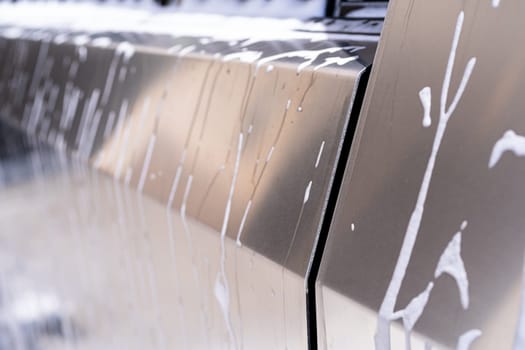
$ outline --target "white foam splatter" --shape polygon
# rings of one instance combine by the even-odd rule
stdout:
[[[405,330],[408,332],[412,331],[414,326],[422,314],[427,303],[430,295],[430,293],[433,288],[434,284],[431,282],[427,285],[426,289],[417,296],[413,298],[405,308],[393,314],[393,319],[402,318]]]
[[[78,46],[83,46],[90,42],[90,37],[84,34],[80,34],[82,35],[78,35],[73,38],[73,43]]]
[[[223,61],[229,61],[238,60],[242,62],[248,63],[252,63],[256,61],[262,56],[262,52],[260,51],[241,51],[243,52],[239,52],[228,54],[223,57]]]
[[[455,110],[463,94],[471,75],[477,59],[473,56],[468,62],[459,85],[457,92],[448,109],[446,107],[452,72],[454,65],[455,57],[464,19],[464,13],[460,12],[458,16],[441,92],[439,121],[433,143],[431,152],[420,188],[414,209],[409,220],[407,228],[397,262],[391,280],[380,308],[375,339],[376,350],[386,350],[390,349],[390,327],[391,319],[397,299],[412,253],[419,231],[423,215],[427,195],[434,168],[435,162],[448,121]]]
[[[185,231],[188,232],[186,220],[186,214],[187,202],[191,188],[193,179],[193,175],[189,174],[186,184],[185,190],[184,192],[180,210],[181,217],[183,221],[183,223],[185,227]]]
[[[300,50],[287,52],[270,56],[261,59],[257,62],[256,69],[256,73],[260,67],[268,63],[279,60],[285,58],[301,58],[305,61],[297,66],[297,73],[299,73],[306,68],[312,64],[319,56],[323,54],[334,53],[339,52],[346,49],[350,49],[354,52],[360,49],[360,47],[333,47],[324,49],[316,50]]]
[[[342,66],[350,62],[357,60],[358,56],[352,56],[348,57],[329,57],[325,59],[325,62],[320,64],[315,67],[314,66],[314,71],[316,71],[320,69],[331,65],[335,65]]]
[[[351,223],[351,231],[354,232],[355,230],[355,224],[353,223]]]
[[[60,45],[64,43],[68,40],[68,35],[64,33],[58,33],[53,39],[53,43]]]
[[[194,51],[196,47],[195,45],[190,45],[183,48],[178,52],[178,56],[183,57],[181,56],[185,56]]]
[[[500,3],[500,0],[491,0],[491,4],[493,8],[495,8],[499,7]]]
[[[129,61],[135,53],[135,47],[131,44],[128,42],[124,41],[124,42],[119,43],[116,48],[116,53],[120,55],[122,55],[124,63],[128,63]]]
[[[525,157],[525,136],[518,135],[512,130],[507,130],[501,138],[497,141],[493,147],[490,158],[488,167],[491,168],[495,166],[501,158],[505,152],[511,152],[520,157]]]
[[[459,337],[457,345],[456,350],[468,350],[473,342],[480,336],[483,335],[481,331],[477,329],[473,329],[466,332],[462,335]]]
[[[431,108],[431,88],[427,86],[420,90],[419,95],[424,111],[423,118],[423,126],[428,128],[431,124],[431,118],[430,114]]]
[[[87,48],[84,46],[79,46],[77,49],[78,54],[80,62],[85,62],[87,59]]]
[[[447,273],[454,278],[459,289],[462,308],[467,309],[469,305],[469,295],[468,288],[469,284],[463,261],[461,255],[461,240],[462,234],[461,232],[457,232],[448,244],[441,256],[437,265],[434,275],[437,280],[443,273]]]
[[[95,47],[108,47],[110,46],[112,42],[110,38],[106,37],[100,37],[96,38],[91,41],[91,45]]]

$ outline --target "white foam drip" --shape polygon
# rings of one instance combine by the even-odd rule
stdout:
[[[469,284],[467,275],[461,255],[461,243],[462,233],[458,231],[453,237],[443,252],[440,258],[435,271],[434,276],[437,280],[444,272],[448,274],[454,278],[459,289],[462,308],[467,309],[469,305],[469,295],[468,288]]]
[[[481,331],[477,329],[473,329],[466,332],[459,337],[457,345],[456,350],[469,350],[471,345],[478,337],[482,335]]]
[[[473,57],[469,60],[465,69],[456,94],[448,109],[446,107],[447,100],[457,47],[462,28],[464,17],[464,13],[460,12],[458,16],[455,30],[444,78],[441,94],[439,120],[434,139],[431,152],[423,178],[414,209],[409,220],[397,262],[391,280],[380,308],[375,339],[376,350],[386,350],[390,349],[390,325],[397,299],[412,253],[419,231],[422,219],[428,191],[436,159],[447,125],[449,119],[455,110],[463,94],[477,59]]]
[[[430,114],[431,108],[431,88],[429,87],[424,87],[424,88],[420,90],[419,95],[424,111],[423,118],[423,122],[422,122],[424,127],[429,127],[431,124],[431,118]]]
[[[9,306],[4,312],[4,318],[7,314],[11,319],[24,324],[41,319],[45,319],[49,317],[54,317],[61,314],[64,311],[59,299],[54,294],[39,294],[32,291],[28,292],[25,292],[12,301]]]
[[[322,141],[322,142],[319,149],[315,164],[315,168],[318,168],[322,155],[324,149],[325,143],[325,141]]]
[[[488,167],[490,168],[494,167],[498,163],[502,156],[506,152],[511,152],[515,155],[521,157],[525,157],[525,136],[518,135],[512,130],[507,130],[501,138],[497,141],[493,147],[490,158]]]
[[[78,46],[83,46],[89,43],[90,41],[90,37],[84,34],[80,34],[73,37],[73,43]]]
[[[252,200],[250,199],[247,204],[242,218],[241,221],[237,236],[236,241],[236,243],[239,247],[242,246],[241,237],[245,224],[248,214],[252,204]]]
[[[108,47],[110,46],[112,42],[110,38],[106,37],[100,37],[96,38],[91,41],[91,45],[95,47]]]

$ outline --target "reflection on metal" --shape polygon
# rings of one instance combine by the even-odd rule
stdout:
[[[525,237],[522,232],[525,223],[521,211],[525,197],[522,175],[524,170],[522,130],[524,50],[514,42],[523,36],[514,30],[522,24],[521,1],[509,1],[495,8],[488,2],[467,1],[460,3],[448,0],[444,3],[402,0],[392,3],[370,82],[320,269],[317,285],[318,327],[321,348],[330,349],[350,348],[377,349],[443,348],[474,349],[521,348],[520,306],[522,297],[522,272]]]
[[[12,164],[12,157],[2,162],[3,178],[0,224],[3,244],[0,258],[10,262],[2,271],[2,292],[20,294],[9,287],[14,281],[38,299],[52,295],[57,301],[64,337],[43,336],[32,339],[45,348],[112,349],[189,348],[304,349],[307,345],[307,327],[305,283],[359,78],[373,56],[377,37],[369,34],[360,41],[345,34],[332,41],[315,41],[319,33],[302,32],[299,40],[217,40],[201,37],[122,32],[66,31],[60,26],[36,29],[0,25],[0,120],[21,131],[37,148]],[[18,172],[28,173],[31,168],[35,175],[27,181],[11,182]]]

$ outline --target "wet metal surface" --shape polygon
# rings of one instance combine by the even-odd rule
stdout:
[[[317,288],[319,321],[318,326],[321,348],[405,349],[410,338],[413,348],[500,349],[523,349],[523,261],[525,244],[523,206],[525,198],[523,176],[525,169],[523,135],[525,126],[523,119],[524,50],[521,45],[524,3],[520,1],[443,1],[437,2],[400,0],[391,3],[345,176],[340,197],[324,254]]]
[[[304,349],[307,345],[305,278],[309,268],[359,78],[374,54],[374,36],[352,41],[347,35],[335,40],[218,41],[210,38],[123,32],[65,32],[58,28],[48,30],[3,26],[0,41],[0,119],[36,142],[49,145],[58,169],[16,184],[5,185],[2,203],[14,203],[2,221],[6,258],[22,262],[22,273],[14,267],[5,279],[27,278],[28,290],[51,294],[67,307],[68,330],[73,334],[41,347],[57,349],[63,346],[89,350],[106,343],[108,348],[269,348]],[[31,167],[52,161],[37,152],[20,166]],[[15,296],[21,292],[3,287]],[[20,224],[23,217],[33,218]]]

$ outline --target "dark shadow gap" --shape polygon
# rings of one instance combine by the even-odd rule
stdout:
[[[342,147],[329,196],[328,201],[317,244],[314,248],[313,258],[310,272],[307,278],[306,302],[307,320],[308,346],[310,350],[314,350],[318,349],[316,295],[315,285],[318,275],[325,247],[342,183],[350,151],[367,86],[371,69],[371,64],[360,76],[356,93],[350,113],[350,116]]]

